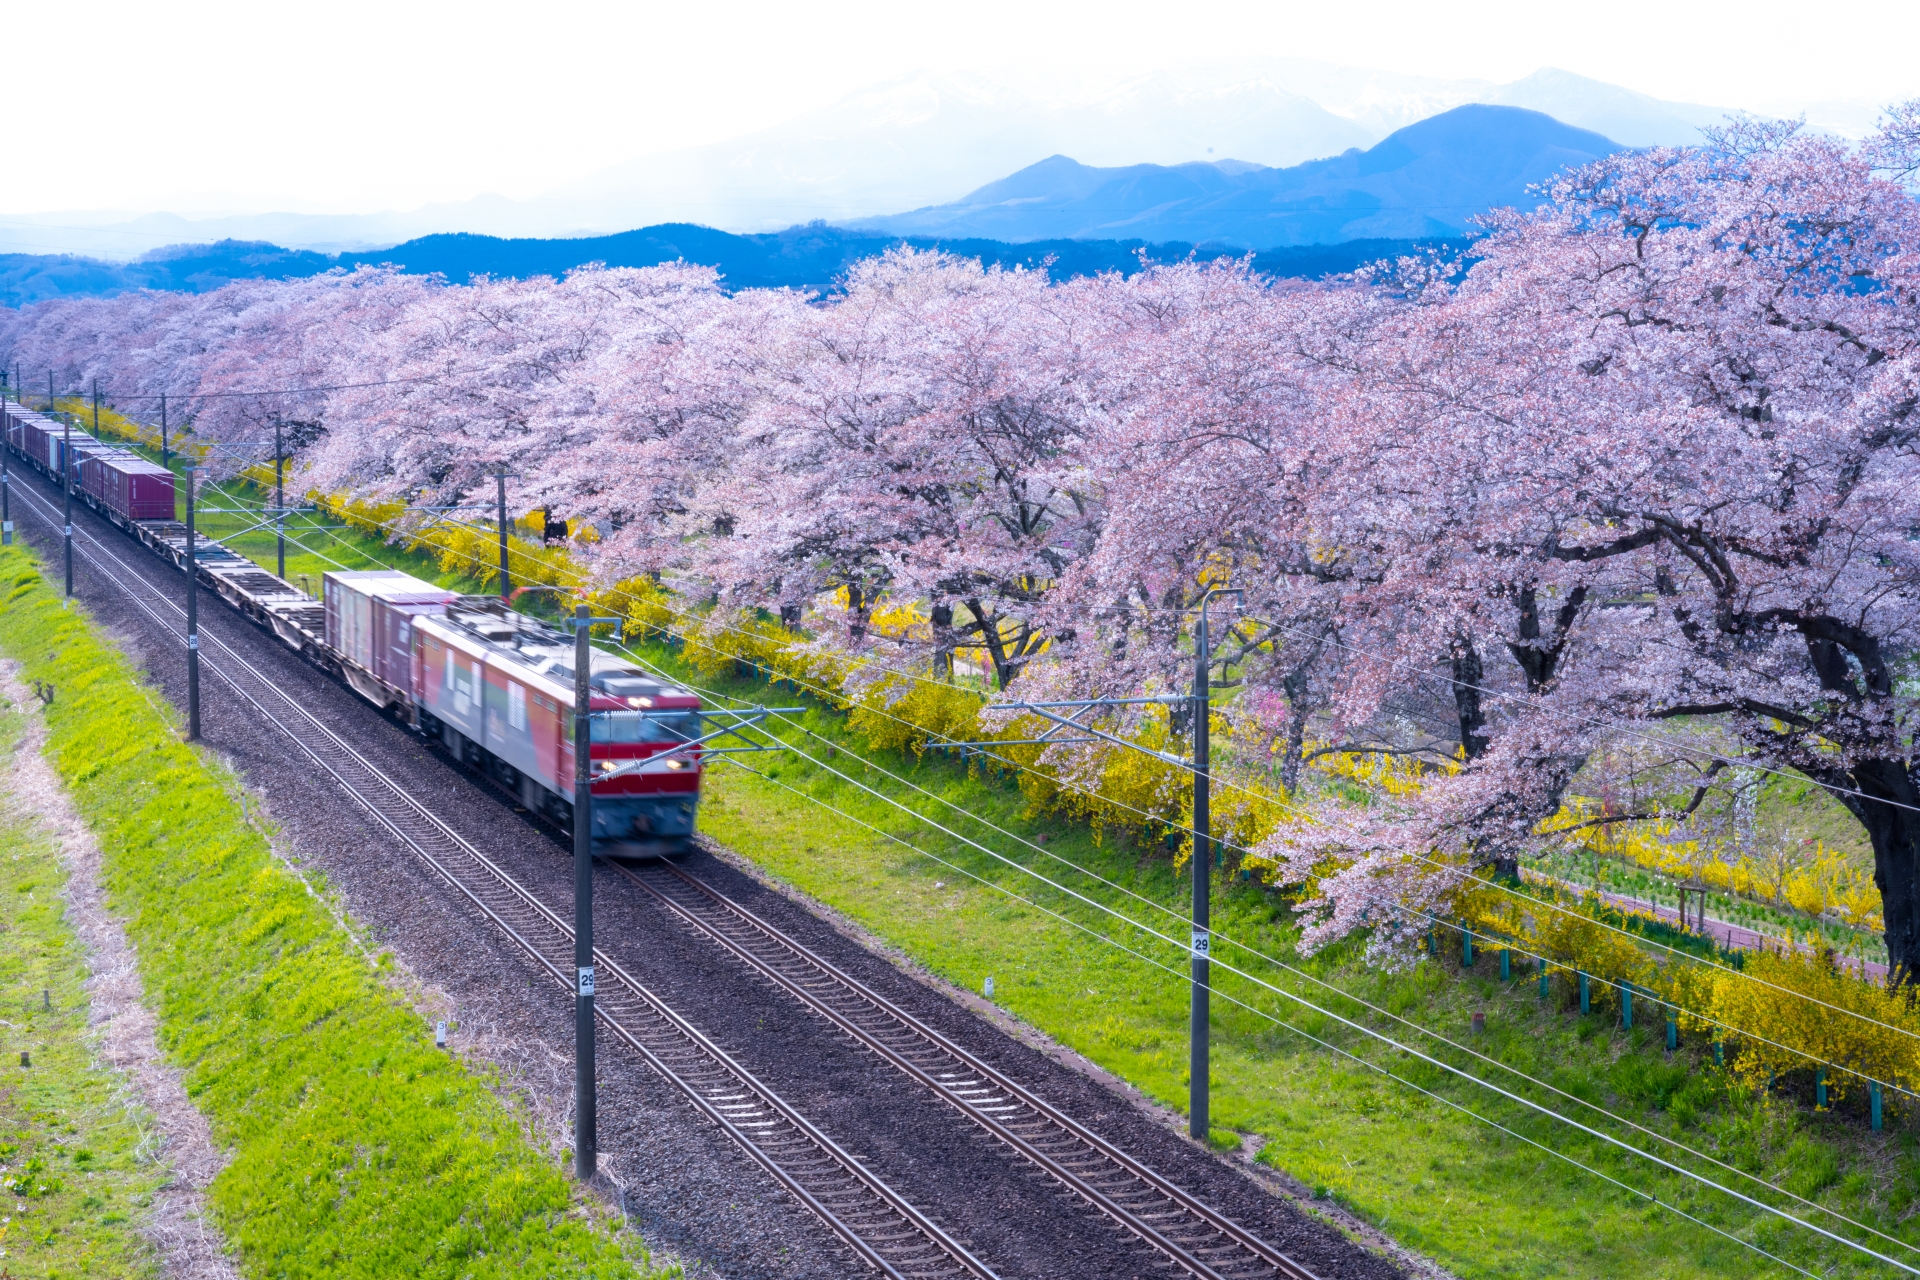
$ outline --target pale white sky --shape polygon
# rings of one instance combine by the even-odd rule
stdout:
[[[641,153],[719,140],[817,109],[862,86],[917,70],[982,74],[1035,95],[1053,95],[1143,72],[1197,68],[1252,56],[1313,58],[1398,72],[1507,81],[1551,65],[1669,99],[1785,114],[1817,101],[1920,97],[1920,4],[1858,3],[1844,7],[1670,0],[1654,5],[1388,2],[1361,4],[1008,0],[932,3],[511,3],[434,0],[247,0],[66,0],[10,8],[0,32],[10,84],[0,103],[0,138],[11,179],[0,193],[0,214],[50,209],[379,211],[496,192],[519,198]]]

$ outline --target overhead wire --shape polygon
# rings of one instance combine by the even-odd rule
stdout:
[[[1679,1208],[1604,1172],[1593,1168],[1478,1113],[1460,1103],[1417,1085],[1344,1048],[1321,1039],[1263,1010],[1223,993],[1223,997],[1325,1048],[1492,1127],[1650,1203],[1658,1204],[1679,1216],[1803,1275],[1811,1273],[1751,1242],[1694,1216]],[[1079,922],[1023,897],[972,872],[924,851],[916,850],[957,872],[1021,901],[1131,955],[1156,968],[1175,973],[1172,967],[1123,944],[1103,937]],[[805,796],[841,817],[898,842],[899,837],[813,797]],[[728,757],[728,761],[764,779],[765,775]],[[798,795],[806,794],[775,779],[767,779]]]
[[[1582,1106],[1689,1155],[1767,1187],[1815,1210],[1908,1250],[1917,1250],[1915,1246],[1788,1190],[1776,1187],[1767,1181],[1618,1114],[1472,1048],[1381,1007],[1293,965],[1240,943],[1236,943],[1240,948],[1282,970],[1314,984],[1373,1013],[1391,1020],[1529,1083]],[[1050,852],[1017,833],[998,826],[970,810],[961,809],[912,781],[857,753],[848,751],[849,756],[894,782],[903,784],[929,798],[948,805],[991,831],[1028,846],[1045,855]],[[804,759],[872,794],[904,812],[958,839],[964,839],[931,819],[899,803],[804,752],[795,752]],[[1185,916],[1069,860],[1054,855],[1057,860],[1103,885],[1184,922]],[[673,677],[623,643],[614,640],[614,646],[665,678],[673,679],[712,699],[740,702],[744,700]],[[1058,884],[1021,863],[1015,862],[978,844],[973,845],[989,856],[1049,886],[1066,891],[1066,887]],[[1164,941],[1170,940],[1141,921],[1103,905],[1100,909]],[[779,716],[802,734],[833,746],[837,745],[790,716]],[[1226,970],[1261,985],[1267,985],[1254,975],[1225,964]]]
[[[1566,917],[1580,920],[1619,935],[1640,946],[1650,947],[1687,962],[1701,964],[1765,987],[1777,993],[1817,1005],[1825,1009],[1919,1041],[1920,1033],[1879,1020],[1867,1015],[1746,973],[1742,970],[1667,944],[1599,918],[1583,915],[1568,909],[1557,902],[1518,892],[1511,887],[1497,881],[1483,882],[1529,907],[1547,910]],[[1152,815],[1084,786],[1048,775],[1016,761],[1009,761],[1017,769],[1056,782],[1064,781],[1076,790],[1180,830],[1197,835],[1191,827],[1168,821],[1158,815]],[[1696,1010],[1684,1009],[1687,1013],[1703,1022],[1719,1026],[1740,1036],[1771,1045],[1815,1063],[1823,1061],[1799,1050],[1782,1045],[1756,1033],[1720,1022]],[[1225,786],[1267,801],[1303,817],[1312,817],[1307,811],[1281,799],[1234,785],[1216,777],[1211,779]],[[798,687],[803,687],[819,696],[830,699],[845,698],[829,689],[789,673],[783,673],[779,678],[786,679]],[[696,617],[690,610],[679,609],[657,600],[640,601],[628,593],[615,591],[628,599],[658,607],[681,618],[692,619]],[[1461,869],[1456,866],[1428,856],[1409,852],[1405,855],[1441,870],[1455,872]],[[921,727],[883,708],[863,705],[864,709],[915,729]],[[1227,935],[1220,935],[1228,942],[1272,962],[1272,958]],[[1256,853],[1250,849],[1209,835],[1208,839],[1243,854]],[[466,553],[455,551],[451,553],[489,570],[494,567],[484,560]],[[759,638],[741,628],[722,622],[719,628],[753,639]],[[376,526],[404,534],[396,521],[372,521]],[[1851,1076],[1859,1073],[1837,1063],[1824,1063]],[[1600,979],[1603,983],[1617,988],[1619,984],[1607,979]],[[913,675],[912,678],[934,683],[929,677]],[[748,661],[737,654],[729,654],[737,660]],[[1903,1093],[1910,1092],[1897,1086],[1888,1085]],[[1060,857],[1043,850],[1047,857]],[[891,671],[895,669],[881,666],[882,670]],[[709,619],[705,625],[714,625]],[[450,521],[461,525],[466,522]],[[942,798],[941,803],[951,804]]]
[[[1296,993],[1274,985],[1255,975],[1230,965],[1220,964],[1221,968],[1274,994],[1297,1003],[1310,1012],[1329,1018],[1351,1029],[1411,1056],[1415,1057],[1444,1072],[1481,1087],[1538,1114],[1574,1128],[1632,1155],[1636,1155],[1704,1186],[1720,1191],[1753,1207],[1776,1216],[1822,1236],[1912,1274],[1920,1275],[1920,1270],[1817,1225],[1796,1217],[1777,1207],[1716,1182],[1703,1175],[1636,1147],[1616,1137],[1560,1114],[1532,1100],[1498,1086],[1455,1065],[1444,1061],[1333,1011],[1317,1005]],[[903,805],[895,799],[869,786],[861,780],[806,752],[796,752],[801,758],[824,772],[832,775],[858,790],[863,791],[875,798],[932,827],[936,830],[1041,883],[1065,895],[1138,930],[1159,941],[1175,947],[1181,946],[1178,939],[1158,932],[1135,918],[1128,916],[1078,892],[1070,887],[1049,879],[1030,868],[1009,859],[977,841]],[[1015,894],[1001,886],[994,886],[1002,892],[1025,902],[1109,944],[1136,955],[1140,954],[1070,918]],[[891,834],[818,799],[789,786],[785,789],[791,790],[836,813],[882,834]],[[989,885],[993,883],[910,843],[902,841],[919,853]],[[1291,1029],[1298,1030],[1270,1013],[1230,996],[1224,996],[1234,1003]],[[1326,1047],[1362,1063],[1366,1060],[1310,1036]],[[1459,1104],[1453,1103],[1456,1107],[1485,1122],[1511,1131]],[[1169,966],[1142,956],[1147,962],[1170,972],[1178,973]],[[1842,1215],[1837,1215],[1852,1225],[1859,1225],[1876,1235],[1884,1234],[1862,1224],[1856,1224]],[[686,683],[668,675],[651,663],[647,662],[656,672],[679,683]],[[1636,1190],[1637,1194],[1666,1206],[1666,1202]],[[851,752],[847,753],[869,767],[874,767],[871,762]],[[1515,1134],[1544,1150],[1553,1150],[1545,1145]],[[725,697],[710,690],[705,690],[711,696]],[[726,701],[743,702],[741,699],[727,697]],[[640,658],[625,646],[621,645],[632,656]],[[1904,1242],[1895,1241],[1906,1248],[1913,1248]],[[1580,1164],[1563,1155],[1561,1157],[1577,1165]],[[777,779],[769,779],[779,785],[786,786]],[[782,716],[781,719],[791,721],[791,717]],[[805,726],[796,726],[806,733]],[[1824,1206],[1814,1206],[1825,1212]],[[1626,1185],[1610,1178],[1618,1185]],[[1589,1170],[1602,1177],[1608,1176]],[[730,763],[740,763],[729,758]],[[688,686],[698,690],[699,686]],[[795,749],[788,744],[789,751]],[[881,767],[881,772],[888,772]]]
[[[1512,1100],[1552,1118],[1558,1119],[1563,1123],[1570,1124],[1585,1131],[1630,1153],[1639,1155],[1671,1169],[1674,1171],[1710,1187],[1721,1190],[1726,1194],[1745,1200],[1757,1207],[1782,1217],[1788,1221],[1796,1223],[1805,1227],[1810,1230],[1814,1231],[1827,1236],[1835,1241],[1857,1249],[1862,1249],[1872,1255],[1890,1263],[1892,1265],[1901,1266],[1905,1269],[1912,1270],[1911,1268],[1904,1268],[1903,1265],[1892,1259],[1887,1259],[1871,1250],[1867,1250],[1856,1242],[1848,1241],[1843,1237],[1835,1235],[1811,1223],[1805,1223],[1789,1214],[1772,1206],[1763,1204],[1764,1202],[1757,1201],[1745,1196],[1741,1193],[1725,1187],[1690,1170],[1687,1170],[1680,1166],[1673,1165],[1659,1157],[1640,1150],[1612,1136],[1590,1128],[1550,1110],[1535,1103],[1530,1100],[1522,1098],[1498,1087],[1478,1077],[1435,1059],[1411,1049],[1377,1033],[1337,1014],[1322,1009],[1294,993],[1275,987],[1254,975],[1245,972],[1228,965],[1222,965],[1227,971],[1248,980],[1285,998],[1293,1000],[1302,1004],[1316,1012],[1331,1017],[1340,1022],[1364,1033],[1371,1035],[1385,1043],[1391,1044],[1395,1047],[1400,1048],[1403,1052],[1414,1053],[1436,1066],[1460,1076],[1465,1079],[1481,1084],[1483,1087],[1488,1088]],[[817,766],[841,778],[845,781],[868,792],[878,798],[882,799],[921,820],[927,822],[931,825],[947,834],[953,838],[958,839],[986,853],[1004,863],[1019,870],[1023,873],[1032,876],[1044,884],[1046,884],[1083,902],[1116,918],[1125,922],[1135,928],[1140,929],[1159,940],[1171,944],[1175,944],[1175,940],[1158,933],[1139,921],[1130,916],[1115,911],[1066,887],[1050,880],[1029,868],[1005,858],[982,845],[963,836],[956,832],[954,832],[924,815],[918,814],[912,810],[885,796],[855,779],[809,756],[805,753],[801,753],[803,757],[813,763]],[[1424,1034],[1431,1035],[1454,1048],[1461,1048],[1461,1046],[1456,1045],[1435,1033],[1429,1032],[1425,1028],[1421,1028],[1407,1020],[1396,1018],[1396,1020],[1401,1022]],[[1352,1000],[1365,1006],[1366,1002],[1358,1000],[1349,993],[1344,992],[1309,975],[1303,975],[1334,992],[1344,998]],[[1065,860],[1062,860],[1066,865],[1071,866],[1083,874],[1087,874],[1096,880],[1100,880],[1104,883],[1112,884],[1100,877],[1084,868]],[[1132,896],[1147,904],[1162,910],[1166,909],[1160,904],[1154,903],[1149,899],[1142,898],[1141,896],[1127,891]],[[1279,966],[1297,974],[1298,970],[1293,970],[1292,966],[1288,966],[1281,962],[1273,961],[1271,957],[1262,957],[1269,960],[1269,962],[1278,964]],[[1608,1175],[1598,1173],[1598,1171],[1590,1171],[1596,1173],[1596,1176],[1606,1178],[1610,1181],[1614,1181],[1617,1185],[1626,1186],[1613,1179],[1609,1178]],[[897,776],[883,768],[880,770],[889,777],[895,778],[896,781],[900,780]],[[1623,1118],[1615,1116],[1601,1109],[1603,1114],[1607,1114],[1611,1118],[1618,1120]],[[1864,1227],[1864,1224],[1851,1224],[1851,1220],[1848,1220],[1851,1225],[1859,1225],[1871,1232],[1875,1230],[1869,1227]],[[1338,1050],[1336,1046],[1329,1045],[1325,1047],[1333,1048],[1340,1052],[1345,1053],[1345,1050]],[[1475,1114],[1470,1109],[1462,1108],[1469,1114]],[[1532,1140],[1528,1139],[1524,1139],[1524,1135],[1516,1135],[1524,1140],[1531,1142]],[[1158,962],[1152,962],[1163,968],[1168,968],[1168,966],[1158,964]],[[1524,1078],[1531,1079],[1522,1073],[1515,1072]],[[812,733],[810,731],[801,726],[803,732]],[[1480,1055],[1475,1052],[1474,1056],[1479,1057],[1484,1057],[1484,1055]],[[1780,1260],[1785,1265],[1791,1266],[1793,1264],[1785,1264],[1784,1260]],[[1496,1124],[1498,1122],[1487,1121],[1487,1123]],[[1637,1192],[1636,1194],[1644,1195],[1647,1193]],[[1273,1015],[1265,1014],[1264,1016],[1270,1017]],[[1355,1055],[1347,1054],[1346,1056],[1351,1057]],[[1624,1123],[1632,1124],[1631,1120]],[[1649,1199],[1655,1199],[1654,1197],[1648,1196]],[[1682,1216],[1689,1216],[1682,1212]],[[1003,831],[1002,834],[1011,834]],[[1738,1238],[1729,1236],[1729,1238],[1737,1239]],[[1682,1211],[1675,1209],[1676,1213]],[[1543,1146],[1542,1149],[1550,1149]],[[1765,1255],[1771,1258],[1773,1255]],[[925,789],[915,788],[923,791]],[[1420,1086],[1409,1086],[1417,1088]],[[1700,1225],[1711,1225],[1703,1223]],[[1882,1233],[1874,1232],[1877,1235]],[[631,654],[631,649],[627,651]],[[1449,1105],[1459,1105],[1450,1103]],[[1920,1274],[1920,1272],[1915,1272],[1915,1274]],[[1422,1092],[1428,1092],[1423,1089]],[[851,817],[851,815],[842,815],[847,816]],[[1741,1243],[1746,1244],[1743,1240]],[[624,649],[624,645],[620,646]],[[973,815],[977,819],[977,815]],[[1533,1145],[1541,1145],[1537,1143]],[[1760,1252],[1764,1253],[1764,1249]],[[993,824],[986,824],[990,826]],[[1637,1128],[1640,1126],[1633,1126]],[[1667,1206],[1671,1208],[1674,1206]],[[1821,1206],[1814,1206],[1818,1208]],[[981,878],[976,876],[977,879]]]
[[[1585,916],[1569,911],[1558,903],[1515,892],[1511,887],[1494,882],[1494,886],[1502,892],[1514,897],[1527,906],[1546,909],[1560,914],[1588,921],[1629,939],[1637,945],[1650,946],[1663,951],[1672,956],[1696,963],[1704,964],[1729,974],[1736,974],[1745,979],[1762,985],[1778,993],[1816,1004],[1829,1010],[1914,1039],[1920,1039],[1920,1035],[1910,1030],[1883,1022],[1868,1015],[1823,1001],[1811,995],[1781,986],[1708,958],[1704,958],[1649,938],[1606,921]],[[1738,1035],[1768,1044],[1816,1063],[1820,1060],[1788,1046],[1784,1046],[1749,1031],[1729,1025],[1708,1017],[1698,1011],[1688,1009],[1684,1011],[1703,1022],[1719,1026]],[[1161,821],[1174,828],[1196,834],[1191,827],[1167,821],[1159,815],[1152,815],[1119,801],[1115,801],[1092,789],[1068,782],[1077,790],[1154,820]],[[1304,817],[1309,817],[1306,811],[1275,797],[1239,786],[1225,779],[1215,778],[1216,782],[1224,788],[1235,790],[1278,805],[1284,809]],[[834,692],[792,675],[784,675],[797,686],[805,685],[820,696],[835,697]],[[1229,943],[1272,963],[1281,963],[1242,942],[1227,935],[1220,935]],[[1444,871],[1457,871],[1458,867],[1427,856],[1416,854],[1408,855]],[[902,672],[879,663],[869,663],[884,671],[931,683],[940,683],[914,673]],[[680,617],[690,619],[696,617],[690,611],[676,608],[656,600],[648,602]],[[905,725],[918,726],[881,708],[867,708]],[[477,528],[470,523],[454,519],[438,513],[435,518],[469,529]],[[402,533],[396,521],[369,521],[379,527]],[[720,623],[721,628],[754,639],[753,633],[726,623]],[[1015,767],[1042,777],[1051,777],[1017,761],[1008,761]],[[1227,841],[1216,841],[1224,847],[1233,849],[1243,854],[1255,852]],[[461,557],[489,569],[493,567],[477,557],[456,552]],[[1849,1074],[1857,1074],[1850,1069],[1835,1063],[1825,1063]],[[1252,620],[1287,630],[1279,624],[1271,624],[1269,620],[1256,618]],[[1608,986],[1620,986],[1607,979],[1600,980]],[[1903,1094],[1909,1091],[1891,1085]],[[704,621],[707,626],[713,625],[710,619]],[[1085,874],[1089,874],[1083,868],[1079,868]],[[235,501],[245,501],[236,497]],[[1062,779],[1051,779],[1057,782]]]
[[[1221,998],[1300,1037],[1408,1089],[1478,1121],[1579,1170],[1645,1200],[1804,1276],[1814,1274],[1731,1232],[1703,1220],[1672,1204],[1481,1114],[1462,1103],[1416,1083],[1371,1060],[1321,1038],[1266,1010],[1248,1003],[1228,993],[1218,992]],[[1084,924],[919,847],[912,842],[728,757],[727,762],[802,798],[851,823],[864,828],[1007,897],[1055,919],[1153,967],[1182,979],[1188,977],[1176,968],[1103,935]]]

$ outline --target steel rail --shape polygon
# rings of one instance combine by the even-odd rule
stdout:
[[[601,1021],[861,1258],[891,1280],[955,1276],[997,1280],[989,1268],[666,1004],[597,947],[594,959],[611,977],[609,1000],[595,1003]],[[332,760],[282,721],[231,672],[202,654],[207,668],[294,744],[379,823],[492,922],[566,990],[572,991],[572,974],[549,958],[548,949],[571,954],[572,925],[424,806],[217,635],[207,635],[229,660],[305,719],[344,760]],[[407,826],[410,818],[484,874],[480,888],[469,884]],[[83,548],[81,553],[163,631],[180,634],[130,583]],[[360,772],[401,811],[396,817],[335,765]],[[131,565],[87,530],[81,536],[138,581]],[[30,510],[47,520],[39,499],[26,493]],[[549,934],[546,947],[531,936],[537,931]],[[160,597],[177,614],[180,607]]]
[[[1112,1144],[762,918],[679,867],[661,861],[636,870],[616,864],[616,869],[688,924],[917,1081],[1125,1229],[1202,1280],[1225,1280],[1276,1275],[1291,1280],[1316,1280],[1312,1273],[1250,1232]]]

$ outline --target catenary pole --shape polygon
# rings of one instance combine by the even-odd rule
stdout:
[[[496,474],[497,484],[497,517],[499,536],[499,568],[500,576],[499,593],[502,600],[510,599],[509,556],[509,540],[506,510],[506,497],[505,484],[507,474],[503,466]]]
[[[1195,635],[1195,664],[1193,694],[1193,811],[1191,979],[1190,1064],[1190,1136],[1205,1142],[1210,1131],[1210,891],[1213,862],[1210,816],[1210,677],[1211,657],[1207,609],[1216,594],[1240,598],[1241,590],[1213,587],[1202,596]]]
[[[162,467],[170,467],[170,458],[168,436],[167,400],[166,394],[162,393],[160,397],[160,411],[162,446]]]
[[[199,677],[199,640],[197,626],[197,575],[195,527],[195,484],[201,468],[191,466],[186,469],[186,574],[188,725],[188,741],[197,741],[200,736]]]
[[[284,522],[284,469],[283,424],[276,413],[274,426],[275,434],[275,515],[277,546],[277,576],[284,581],[286,576]]]
[[[10,545],[13,540],[13,524],[10,517],[10,469],[11,435],[10,429],[0,428],[0,545]],[[6,396],[7,375],[5,369],[0,369],[0,409],[3,409]]]
[[[65,594],[69,598],[73,593],[72,525],[72,473],[71,414],[64,414],[63,419],[63,442],[61,464],[63,487],[64,519],[63,541],[64,557]],[[50,395],[52,386],[50,374]]]
[[[594,1053],[594,979],[592,925],[592,825],[590,705],[591,693],[590,609],[584,603],[575,609],[575,704],[574,713],[575,795],[573,821],[575,885],[576,1039],[576,1101],[575,1172],[582,1181],[591,1180],[597,1168],[597,1126]]]

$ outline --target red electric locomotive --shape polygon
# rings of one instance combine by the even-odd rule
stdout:
[[[526,808],[571,828],[574,786],[574,643],[571,638],[488,597],[461,597],[394,570],[325,574],[326,645],[352,687],[375,704],[392,709],[454,756],[513,793]],[[700,737],[700,699],[596,649],[592,661],[593,839],[598,850],[617,856],[669,855],[687,850],[693,834],[702,772],[700,748],[672,749]]]

